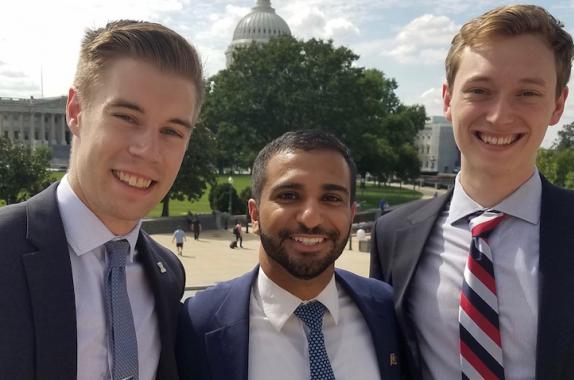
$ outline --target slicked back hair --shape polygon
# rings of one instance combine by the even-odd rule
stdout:
[[[348,166],[350,173],[350,203],[354,202],[356,191],[356,179],[357,171],[356,166],[352,158],[349,148],[333,135],[319,130],[299,130],[285,133],[268,144],[259,152],[254,162],[252,172],[251,183],[252,195],[256,202],[259,203],[262,191],[266,181],[266,170],[269,162],[275,155],[285,152],[293,152],[298,150],[307,151],[330,151],[338,153],[343,157]]]
[[[172,30],[160,24],[142,21],[124,20],[111,22],[99,29],[87,30],[82,41],[79,59],[74,80],[74,84],[80,96],[81,100],[89,104],[94,88],[101,80],[106,70],[115,60],[123,58],[133,58],[150,64],[164,72],[176,75],[188,80],[194,85],[196,93],[195,106],[195,119],[199,115],[204,93],[204,86],[203,71],[199,55],[195,49],[184,37]]]
[[[529,35],[539,36],[544,43],[554,52],[557,83],[556,93],[558,97],[568,82],[570,77],[574,50],[572,36],[564,29],[564,25],[543,8],[535,5],[510,5],[494,9],[466,23],[454,37],[445,62],[448,87],[452,88],[460,63],[460,58],[465,47],[474,47],[487,44],[497,38]]]

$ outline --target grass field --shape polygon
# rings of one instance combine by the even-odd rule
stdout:
[[[378,208],[379,200],[384,199],[391,205],[396,205],[418,199],[423,195],[419,192],[405,188],[401,189],[395,187],[379,186],[372,184],[367,184],[364,190],[357,185],[357,200],[360,205],[360,209]],[[170,200],[170,216],[186,215],[189,210],[195,213],[209,213],[212,211],[208,201],[209,187],[199,200],[192,202],[186,201]],[[250,185],[250,176],[246,175],[233,175],[233,184],[238,193]],[[147,216],[152,218],[161,216],[162,205],[158,204]],[[217,176],[217,183],[227,183],[229,176]],[[63,172],[53,172],[52,174],[54,181],[61,179]],[[4,202],[0,200],[0,205]]]

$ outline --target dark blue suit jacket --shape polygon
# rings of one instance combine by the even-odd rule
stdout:
[[[180,316],[177,341],[177,355],[181,380],[248,380],[249,328],[249,311],[251,287],[257,277],[258,266],[253,271],[233,280],[218,285],[198,294],[186,301]],[[398,359],[398,339],[392,301],[392,291],[388,284],[359,276],[347,271],[337,269],[335,273],[337,281],[356,303],[363,316],[372,335],[381,377],[385,380],[400,379],[400,365],[391,362],[392,355]]]
[[[75,380],[77,373],[77,345],[75,300],[70,256],[64,230],[56,201],[56,183],[26,202],[0,208],[0,379],[21,380]],[[183,268],[176,256],[153,241],[145,232],[141,231],[137,242],[138,256],[142,261],[149,282],[154,293],[162,347],[157,375],[157,379],[173,380],[178,378],[174,349],[177,318],[185,281]],[[167,271],[162,273],[157,263],[161,261]]]
[[[539,310],[536,355],[536,380],[555,380],[574,379],[574,192],[554,186],[542,177],[539,260]],[[408,344],[408,352],[406,356],[413,378],[420,379],[421,359],[415,329],[408,308],[409,288],[427,240],[437,219],[451,197],[452,191],[440,197],[410,203],[378,219],[372,234],[371,267],[371,276],[392,283],[394,290],[395,307],[398,321]]]

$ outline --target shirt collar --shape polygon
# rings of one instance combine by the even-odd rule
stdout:
[[[540,202],[542,191],[542,186],[540,176],[536,168],[531,177],[516,190],[499,203],[491,208],[533,224],[538,224],[540,217]],[[449,213],[446,222],[451,225],[463,218],[473,213],[486,209],[467,195],[460,183],[460,172],[455,179],[455,185],[452,198],[450,204]]]
[[[321,302],[326,308],[331,315],[336,325],[338,323],[339,311],[339,305],[338,292],[334,276],[332,276],[330,281],[317,297],[312,300],[304,301],[285,290],[271,280],[264,272],[261,268],[259,268],[257,280],[257,285],[262,305],[263,312],[269,321],[279,333],[286,322],[293,314],[296,308],[302,303],[310,302],[315,300]]]
[[[127,261],[132,263],[136,254],[135,247],[139,233],[141,221],[127,234],[123,236],[115,236],[101,221],[80,199],[75,193],[70,185],[66,174],[61,180],[57,188],[57,201],[67,240],[76,255],[81,256],[102,246],[108,241],[113,240],[126,239],[130,245],[130,254]]]

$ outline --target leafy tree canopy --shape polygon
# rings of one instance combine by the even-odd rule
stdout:
[[[267,143],[287,131],[302,129],[316,129],[328,131],[339,137],[351,148],[360,173],[371,172],[382,175],[390,175],[396,171],[400,152],[404,144],[413,145],[416,133],[423,128],[426,117],[423,106],[406,106],[401,103],[395,92],[398,86],[395,80],[387,77],[379,70],[356,67],[358,56],[346,47],[335,47],[332,41],[315,40],[299,41],[287,35],[272,39],[265,45],[253,44],[234,52],[234,63],[227,69],[221,71],[208,80],[208,92],[202,114],[201,123],[211,130],[217,138],[217,165],[222,172],[223,168],[250,167],[257,152]]]
[[[50,178],[48,170],[51,152],[48,147],[39,146],[36,150],[24,145],[12,143],[9,139],[0,137],[0,199],[3,199],[7,204],[16,203],[25,200],[39,192],[50,184]]]

